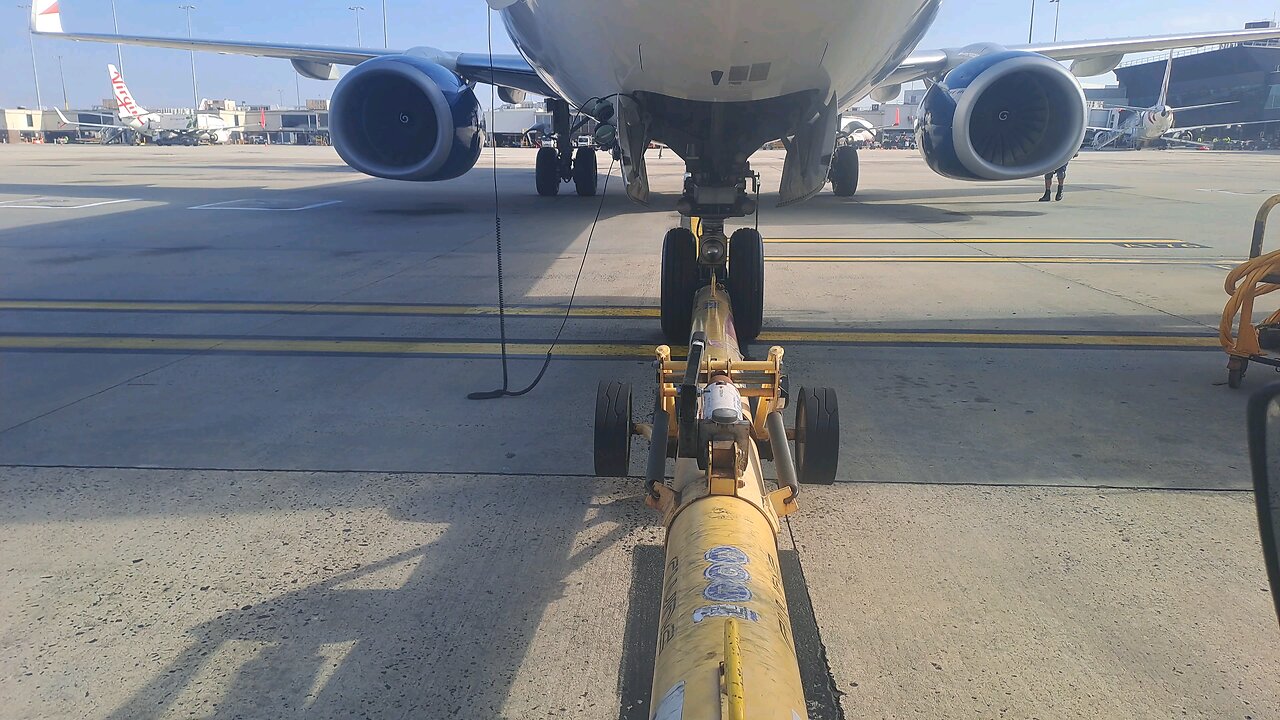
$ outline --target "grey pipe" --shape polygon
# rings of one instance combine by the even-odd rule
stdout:
[[[771,451],[779,485],[791,488],[794,497],[799,495],[799,486],[796,469],[787,439],[785,426],[782,414],[778,411],[771,411],[766,419],[766,426],[768,431]]]
[[[669,426],[670,415],[663,410],[659,409],[654,412],[646,474],[646,490],[650,495],[655,496],[654,486],[665,481]]]

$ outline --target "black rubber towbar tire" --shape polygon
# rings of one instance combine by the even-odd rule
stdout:
[[[838,407],[835,390],[826,387],[810,388],[801,387],[798,394],[795,427],[795,462],[798,480],[803,484],[813,484],[828,485],[834,483],[838,465],[840,442]]]
[[[630,463],[630,449],[632,429],[632,388],[630,384],[618,381],[599,381],[596,402],[594,436],[594,465],[595,475],[601,477],[623,477],[627,475]]]

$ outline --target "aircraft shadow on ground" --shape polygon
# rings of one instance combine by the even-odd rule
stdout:
[[[583,520],[593,494],[591,482],[560,481],[549,496],[546,482],[515,479],[508,481],[400,482],[386,491],[387,510],[397,522],[445,523],[448,527],[437,540],[270,599],[228,611],[189,630],[187,646],[109,716],[114,720],[141,720],[166,716],[193,702],[205,718],[312,716],[328,718],[381,717],[502,717],[517,676],[542,679],[549,668],[521,667],[550,603],[565,595],[564,579],[632,531],[643,508],[635,495],[606,503],[593,522],[619,523],[595,542],[575,545],[574,538],[592,524]],[[417,563],[403,585],[381,589],[360,588],[380,572],[408,563]],[[582,635],[561,645],[618,642],[600,635],[598,629],[551,617],[549,623]],[[249,658],[221,677],[219,664],[247,645]],[[316,507],[343,500],[319,494]],[[200,699],[221,697],[214,708]]]

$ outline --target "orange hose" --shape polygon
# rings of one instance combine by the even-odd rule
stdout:
[[[1266,282],[1267,277],[1280,277],[1280,250],[1249,259],[1233,269],[1226,278],[1224,288],[1230,298],[1224,309],[1219,327],[1220,343],[1228,354],[1240,357],[1247,357],[1264,354],[1260,347],[1257,330],[1252,320],[1254,299],[1280,289],[1280,284]],[[1255,223],[1252,253],[1260,252],[1267,216],[1270,210],[1280,203],[1280,195],[1276,195],[1264,202],[1258,213]],[[1267,317],[1262,324],[1266,325],[1280,323],[1280,309]]]

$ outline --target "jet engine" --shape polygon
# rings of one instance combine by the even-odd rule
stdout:
[[[918,146],[930,168],[942,176],[965,180],[1010,180],[1042,175],[1063,166],[1080,148],[1086,131],[1087,115],[1083,91],[1077,79],[1056,61],[1036,53],[1000,50],[976,56],[951,70],[942,81],[931,86],[921,104],[916,130]]]
[[[373,58],[360,64],[341,78],[332,95],[329,119],[331,137],[336,151],[349,166],[366,174],[389,179],[413,181],[439,181],[461,176],[475,165],[485,142],[480,107],[471,87],[449,69],[427,59],[410,55],[395,55]]]

